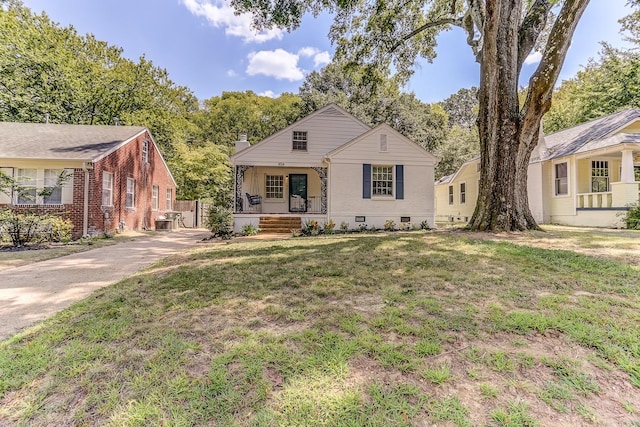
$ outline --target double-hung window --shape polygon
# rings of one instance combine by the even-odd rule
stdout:
[[[144,164],[148,163],[149,161],[149,141],[145,139],[145,140],[142,141],[142,160]]]
[[[282,199],[284,194],[283,187],[283,175],[266,175],[265,188],[265,195],[267,199]]]
[[[592,192],[605,192],[609,191],[609,172],[608,161],[597,161],[593,160],[592,163],[592,177],[591,182]]]
[[[126,208],[131,209],[135,208],[135,179],[131,178],[127,178],[126,187]]]
[[[102,206],[113,206],[113,183],[114,179],[113,173],[107,172],[103,172],[102,183]]]
[[[372,196],[393,196],[393,166],[380,166],[372,165]]]
[[[308,140],[307,131],[293,131],[292,146],[292,151],[307,151],[307,144]]]
[[[554,164],[554,169],[555,177],[554,181],[555,195],[557,196],[564,195],[568,195],[568,164],[569,163],[565,162]]]
[[[166,191],[166,209],[167,211],[171,211],[173,208],[173,192],[171,188],[168,188]]]
[[[152,188],[152,210],[158,211],[159,207],[159,188],[157,185],[153,185]]]
[[[465,204],[466,202],[466,183],[462,182],[464,183],[460,183],[460,204]]]
[[[44,169],[44,190],[43,203],[49,205],[58,205],[62,204],[62,181],[65,179],[64,170],[56,169]]]
[[[448,188],[448,203],[449,205],[453,205],[454,203],[454,189],[453,185],[449,185]]]
[[[17,169],[17,190],[16,203],[20,205],[29,204],[36,204],[36,191],[37,169]]]

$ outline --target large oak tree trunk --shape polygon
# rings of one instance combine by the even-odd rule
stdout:
[[[524,58],[533,47],[526,38],[528,29],[521,25],[522,0],[487,0],[483,34],[483,44],[480,61],[481,66],[478,125],[481,153],[481,173],[479,193],[475,210],[468,227],[472,230],[483,231],[519,231],[539,228],[529,209],[527,190],[527,173],[531,154],[538,142],[542,117],[551,105],[551,94],[577,22],[589,0],[567,0],[554,26],[541,63],[530,80],[528,96],[520,108],[518,97],[518,79]],[[548,3],[539,0],[540,7],[549,7]]]

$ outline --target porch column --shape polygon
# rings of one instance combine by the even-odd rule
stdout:
[[[327,168],[323,167],[312,167],[310,168],[317,172],[321,181],[321,213],[326,214],[327,212]]]
[[[237,165],[235,171],[235,212],[243,212],[242,193],[242,186],[244,178],[244,174],[246,170],[250,167],[246,165]]]
[[[621,182],[627,182],[625,183],[635,182],[634,168],[633,155],[633,150],[629,149],[623,149],[622,152],[622,159],[621,168],[622,166],[621,175]]]

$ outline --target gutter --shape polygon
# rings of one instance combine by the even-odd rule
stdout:
[[[83,162],[82,167],[83,172],[84,170],[84,185],[83,208],[83,237],[88,237],[88,221],[89,199],[89,170],[93,170],[93,166],[92,162]]]

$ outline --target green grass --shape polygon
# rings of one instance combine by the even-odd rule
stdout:
[[[482,425],[525,426],[605,422],[615,415],[622,426],[640,422],[640,269],[617,254],[593,256],[579,249],[596,235],[556,229],[551,237],[540,233],[518,233],[511,242],[502,237],[455,232],[346,235],[273,241],[237,242],[198,249],[167,259],[152,269],[104,289],[38,325],[0,343],[0,424],[33,425],[104,425],[341,426]],[[606,234],[607,247],[633,247],[640,234]],[[564,238],[576,248],[572,251],[541,247],[542,240]]]

